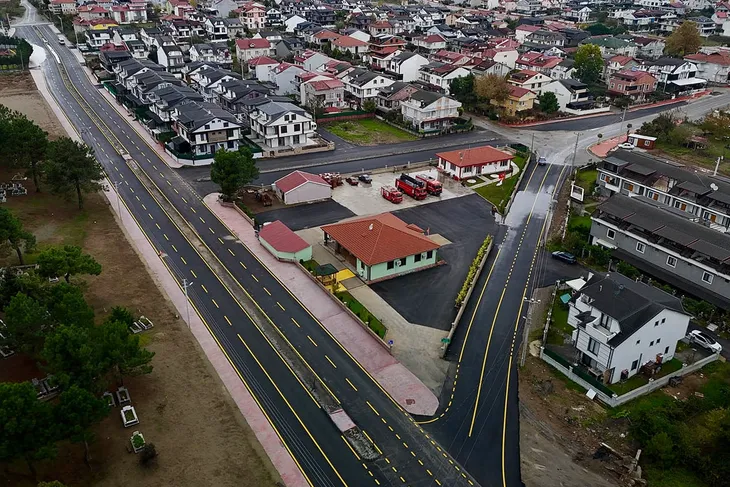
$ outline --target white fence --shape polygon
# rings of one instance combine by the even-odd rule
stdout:
[[[616,407],[628,402],[638,397],[649,393],[666,385],[669,381],[671,377],[682,376],[693,372],[702,368],[707,364],[719,359],[719,354],[714,354],[704,358],[690,365],[684,364],[682,369],[658,379],[650,379],[650,383],[632,390],[620,396],[615,394],[611,397],[598,390],[592,385],[577,375],[573,373],[572,367],[566,367],[544,353],[544,347],[541,347],[540,354],[541,359],[587,390],[592,390],[596,393],[596,397],[604,403],[612,407]]]

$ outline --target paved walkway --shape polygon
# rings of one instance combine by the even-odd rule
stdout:
[[[307,487],[309,484],[289,453],[284,447],[275,431],[209,331],[197,314],[193,313],[188,324],[192,333],[249,425],[287,487]],[[110,204],[110,208],[117,216],[120,227],[145,266],[158,287],[172,303],[180,316],[186,316],[186,299],[183,292],[168,270],[157,251],[143,233],[125,205],[119,205],[116,192],[110,189],[114,186],[107,183],[108,190],[103,192]],[[75,140],[79,140],[78,134],[65,116],[48,89],[45,79],[40,71],[31,69],[31,73],[41,94],[49,104],[70,137]]]
[[[604,158],[608,155],[609,151],[613,149],[620,144],[627,141],[627,137],[624,133],[622,135],[600,142],[589,147],[588,150],[591,153],[599,157]]]
[[[397,360],[347,313],[324,291],[305,275],[301,269],[294,264],[278,261],[263,247],[255,236],[252,228],[235,209],[219,205],[217,193],[204,197],[204,202],[239,238],[256,257],[303,303],[307,303],[309,310],[402,407],[411,414],[429,416],[433,415],[438,407],[438,400],[434,393],[401,363]]]

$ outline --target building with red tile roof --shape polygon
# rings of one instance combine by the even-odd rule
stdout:
[[[331,197],[332,187],[321,176],[297,170],[279,179],[274,182],[274,189],[279,198],[286,204],[306,203],[328,199]]]
[[[312,260],[312,246],[295,233],[279,220],[262,225],[263,226],[258,233],[258,237],[261,244],[280,261],[286,261],[295,262]]]
[[[447,152],[437,153],[438,163],[438,169],[452,177],[459,179],[464,179],[484,174],[495,174],[508,172],[512,171],[511,162],[514,157],[512,153],[506,152],[489,145],[485,146],[462,150],[456,150]]]
[[[325,244],[344,257],[362,279],[367,282],[375,282],[436,266],[439,262],[438,251],[440,245],[427,236],[423,230],[416,225],[408,224],[389,212],[376,215],[363,217],[321,227],[324,232]]]

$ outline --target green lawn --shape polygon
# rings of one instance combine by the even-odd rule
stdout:
[[[707,487],[706,483],[696,477],[696,475],[692,472],[681,468],[665,469],[653,467],[646,467],[644,471],[646,480],[649,487]]]
[[[622,383],[617,383],[609,386],[616,394],[621,395],[644,385],[648,383],[648,378],[640,374],[637,374]],[[682,362],[675,358],[661,366],[662,370],[654,377],[657,379],[669,375],[681,369],[682,367]]]
[[[519,178],[519,173],[504,180],[502,185],[498,186],[494,183],[481,187],[475,189],[476,192],[491,203],[496,206],[499,212],[503,212],[506,205],[510,198]],[[516,156],[513,160],[520,169],[520,172],[524,170],[526,163],[526,158],[523,156]]]
[[[378,119],[366,119],[337,122],[325,125],[325,129],[347,141],[357,145],[370,146],[419,140],[417,137],[396,127],[390,125]]]
[[[348,306],[349,309],[356,315],[375,333],[381,338],[385,337],[387,329],[378,318],[374,316],[358,301],[347,291],[335,293],[335,296]]]
[[[576,184],[581,187],[586,191],[586,194],[590,194],[592,191],[596,183],[598,173],[597,169],[589,169],[585,170],[579,170],[576,175]]]
[[[708,147],[705,149],[693,149],[681,146],[678,146],[664,142],[657,141],[656,148],[682,161],[702,166],[709,169],[714,169],[718,157],[725,155],[726,159],[720,164],[719,171],[720,173],[730,174],[730,160],[727,156],[730,150],[726,150],[722,141],[714,140],[711,136],[708,139]]]
[[[562,345],[565,341],[565,337],[571,335],[574,329],[568,322],[569,309],[568,305],[562,303],[560,297],[563,293],[559,291],[556,295],[552,308],[552,317],[550,327],[548,331],[547,342],[549,344]]]

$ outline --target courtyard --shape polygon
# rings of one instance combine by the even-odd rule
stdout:
[[[323,126],[326,130],[350,143],[361,146],[374,146],[378,145],[412,141],[418,140],[418,137],[396,127],[392,126],[381,120],[373,118],[371,119],[365,119],[336,122]]]

